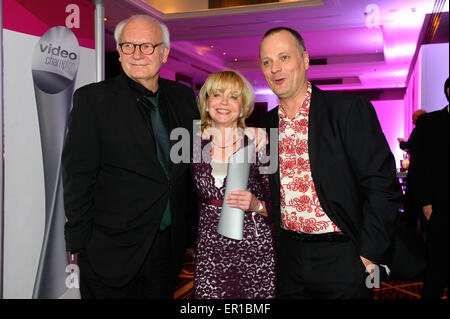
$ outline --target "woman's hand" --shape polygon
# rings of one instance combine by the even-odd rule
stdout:
[[[256,212],[264,216],[267,216],[267,211],[263,202],[261,202],[263,207],[262,209],[259,209],[260,205],[260,201],[248,190],[239,190],[237,191],[231,191],[229,195],[226,199],[226,203],[233,208],[238,208],[244,211],[249,211]]]

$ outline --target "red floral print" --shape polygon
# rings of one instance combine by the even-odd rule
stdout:
[[[338,227],[331,221],[322,208],[317,195],[311,174],[308,150],[308,120],[311,96],[311,84],[308,82],[308,89],[304,100],[295,117],[291,119],[286,115],[281,107],[279,109],[279,141],[281,194],[281,226],[285,229],[301,232],[310,233],[322,233],[340,231]]]

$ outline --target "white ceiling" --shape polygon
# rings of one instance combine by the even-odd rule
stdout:
[[[276,26],[287,26],[298,30],[304,38],[307,49],[311,58],[327,58],[327,65],[313,65],[308,72],[309,79],[316,80],[342,79],[340,84],[322,85],[328,89],[357,89],[400,88],[405,87],[408,73],[426,14],[433,12],[435,0],[316,0],[294,1],[277,4],[208,10],[199,9],[199,3],[194,6],[195,11],[187,10],[186,0],[179,7],[186,11],[179,12],[165,13],[140,0],[103,0],[105,8],[107,39],[106,48],[114,51],[114,44],[111,35],[115,25],[121,20],[135,14],[148,13],[167,24],[171,34],[171,58],[166,66],[193,78],[194,84],[201,84],[209,73],[226,68],[232,68],[241,71],[250,81],[257,90],[268,89],[259,67],[258,56],[259,43],[265,31]],[[448,11],[448,0],[441,11]],[[171,5],[182,0],[169,0]]]

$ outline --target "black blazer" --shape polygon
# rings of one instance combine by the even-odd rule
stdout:
[[[413,145],[414,157],[411,157],[411,163],[414,167],[414,172],[416,177],[416,181],[414,189],[418,203],[421,207],[432,204],[433,208],[433,212],[438,212],[437,215],[433,213],[430,222],[438,218],[437,223],[448,231],[449,197],[449,115],[448,106],[441,110],[424,114],[418,118],[415,129],[416,133],[415,143]]]
[[[390,246],[395,230],[395,221],[401,201],[401,189],[396,177],[395,161],[383,134],[373,107],[365,98],[352,94],[322,91],[313,85],[310,109],[308,131],[308,144],[311,172],[317,194],[322,207],[331,220],[346,234],[352,239],[358,248],[360,255],[376,263],[389,264],[391,256]],[[273,205],[276,243],[278,243],[280,224],[280,178],[279,171],[269,176]],[[263,117],[262,126],[267,130],[279,127],[278,106]],[[269,141],[278,143],[278,139]]]
[[[145,116],[142,103],[137,103],[138,93],[130,88],[127,77],[123,74],[112,79],[88,85],[76,90],[73,99],[73,108],[69,117],[68,130],[62,156],[62,171],[64,191],[64,203],[67,220],[65,227],[66,247],[68,251],[79,251],[86,256],[95,272],[108,284],[119,286],[130,280],[137,272],[149,250],[159,227],[161,218],[170,195],[172,226],[172,240],[174,255],[174,272],[176,276],[181,266],[186,238],[186,217],[196,208],[190,197],[192,186],[187,163],[172,165],[169,181],[158,160],[151,125]],[[159,78],[160,101],[169,109],[171,120],[176,126],[188,129],[192,137],[193,120],[199,118],[195,95],[191,89],[181,84]]]

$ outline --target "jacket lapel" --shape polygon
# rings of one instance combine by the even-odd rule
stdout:
[[[311,170],[311,174],[316,185],[316,190],[320,179],[319,169],[320,159],[321,138],[323,133],[324,114],[324,106],[323,108],[324,101],[323,97],[320,91],[317,87],[313,86],[312,91],[309,114],[308,125],[308,147],[310,166]]]
[[[145,170],[147,176],[165,183],[168,181],[156,154],[156,146],[151,125],[148,121],[147,117],[145,114],[144,105],[138,101],[139,97],[129,86],[128,80],[124,74],[122,74],[116,78],[116,82],[113,88],[113,91],[117,96],[115,103],[119,116],[127,123],[130,134],[130,140],[142,145],[142,149],[144,149],[147,156],[148,164],[149,169]],[[156,166],[160,169],[155,169]]]
[[[274,137],[277,137],[272,140],[270,139],[271,135],[270,136],[270,131],[266,133],[269,134],[269,142],[275,143],[279,143],[278,136],[279,122],[278,111],[278,107],[276,107],[272,113],[270,118],[269,119],[269,125],[268,129],[274,129],[274,127],[277,131],[277,134],[274,134]],[[279,154],[278,151],[276,155],[277,165],[277,169],[275,173],[270,175],[270,179],[271,177],[274,183],[275,183],[276,189],[280,189],[280,181],[279,160]],[[269,146],[271,150],[273,148]],[[278,146],[276,149],[278,150]]]
[[[177,108],[177,103],[168,92],[168,88],[164,81],[160,77],[159,84],[159,89],[164,98],[165,107],[167,107],[168,113],[170,117],[173,124],[173,128],[183,127],[180,117],[183,108]],[[172,181],[176,179],[180,172],[187,168],[186,164],[182,163],[172,163],[170,173],[170,180]],[[169,140],[171,148],[178,141],[174,140]],[[168,129],[169,139],[171,133]]]

